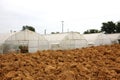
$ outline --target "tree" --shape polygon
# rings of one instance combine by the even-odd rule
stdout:
[[[101,31],[104,32],[105,32],[105,34],[117,33],[116,32],[116,24],[111,21],[110,21],[106,23],[102,23]]]
[[[51,34],[55,34],[55,32],[51,32]]]
[[[120,22],[118,22],[116,26],[116,33],[120,33]]]
[[[51,34],[59,34],[61,32],[51,32]]]
[[[35,32],[35,28],[31,26],[25,25],[27,26],[23,26],[22,29],[22,31],[26,29],[30,30],[34,32]]]
[[[100,31],[96,29],[90,29],[86,31],[85,30],[84,34],[88,34],[95,33],[100,33]]]

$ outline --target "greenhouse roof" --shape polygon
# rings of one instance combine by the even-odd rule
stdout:
[[[52,34],[44,35],[47,40],[50,41],[60,41],[66,38],[67,39],[83,39],[85,37],[81,36],[78,32],[68,32],[64,33]],[[68,37],[66,37],[67,35]],[[68,35],[69,35],[70,36],[68,36]]]
[[[27,30],[17,32],[9,38],[8,37],[8,41],[11,40],[46,40],[43,35],[40,34],[26,29]]]
[[[96,33],[92,34],[85,34],[83,35],[88,42],[92,42],[96,40],[97,39],[99,35],[104,34],[102,33]]]
[[[4,41],[10,37],[10,36],[14,34],[15,33],[0,33],[0,44],[4,43]]]
[[[49,41],[60,41],[64,39],[65,37],[66,35],[67,37],[67,33],[61,33],[59,34],[52,34],[44,35],[45,38]]]
[[[108,38],[109,37],[112,41],[115,40],[120,39],[120,33],[117,33],[113,34],[106,34]]]

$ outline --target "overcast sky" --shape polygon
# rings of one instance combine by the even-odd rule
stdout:
[[[3,33],[10,32],[10,30],[17,31],[21,30],[23,25],[29,25],[35,27],[36,31],[39,33],[43,34],[45,29],[47,30],[47,33],[56,32],[61,32],[62,30],[61,25],[61,21],[64,21],[64,32],[71,31],[76,31],[82,33],[86,30],[89,29],[100,29],[102,24],[102,22],[113,21],[115,22],[120,21],[120,0],[0,0],[0,33]]]

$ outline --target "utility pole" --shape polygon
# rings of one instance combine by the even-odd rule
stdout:
[[[44,31],[44,35],[46,35],[46,28]]]
[[[64,21],[60,21],[62,22],[62,32],[63,34],[64,26]]]

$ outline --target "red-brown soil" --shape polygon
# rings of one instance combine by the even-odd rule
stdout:
[[[60,50],[54,51],[50,50],[44,51],[39,51],[35,53],[29,54],[30,53],[24,54],[18,54],[14,53],[2,54],[0,56],[0,80],[120,80],[120,45],[118,44],[114,44],[116,45],[104,46],[92,47],[80,49],[68,50]]]

